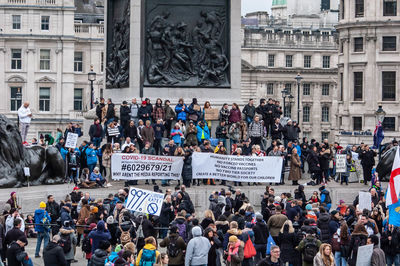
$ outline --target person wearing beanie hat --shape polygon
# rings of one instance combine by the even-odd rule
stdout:
[[[144,123],[151,118],[151,114],[152,110],[149,109],[146,101],[142,101],[141,105],[138,110],[138,115],[139,119],[141,119]]]
[[[318,218],[314,211],[313,212],[312,206],[311,204],[307,204],[306,207],[306,211],[307,213],[305,217],[308,219],[312,219],[316,222]]]
[[[63,249],[67,263],[69,266],[71,264],[74,259],[74,248],[73,248],[77,243],[77,239],[74,233],[74,229],[72,228],[71,227],[71,222],[67,220],[68,221],[64,221],[63,225],[58,234],[60,235],[60,241],[63,245]]]
[[[242,265],[242,261],[244,260],[244,243],[239,239],[235,236],[231,236],[230,235],[229,240],[228,248],[224,255],[224,259],[226,260],[226,265],[229,266],[238,266]]]
[[[265,258],[266,254],[267,245],[268,243],[269,231],[266,224],[263,220],[263,216],[260,213],[256,214],[256,223],[253,228],[254,236],[254,246],[256,250],[255,263],[256,265],[261,259]]]
[[[39,207],[39,209],[35,210],[34,214],[35,230],[37,233],[37,242],[36,246],[35,255],[36,258],[40,257],[39,253],[40,251],[42,241],[43,239],[43,244],[45,249],[49,242],[49,238],[50,226],[46,225],[51,223],[51,218],[48,213],[45,209],[46,207],[46,203],[44,202],[40,202]]]
[[[15,191],[14,191],[10,193],[10,199],[8,199],[6,203],[10,204],[11,208],[20,209],[22,208],[17,204],[17,196]]]

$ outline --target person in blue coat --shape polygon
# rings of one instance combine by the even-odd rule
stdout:
[[[203,143],[204,140],[209,140],[210,136],[210,132],[208,127],[205,123],[204,121],[200,121],[197,126],[197,138],[199,143]]]
[[[109,231],[107,230],[106,225],[103,220],[101,220],[97,223],[97,227],[89,233],[88,237],[92,240],[92,254],[93,254],[95,250],[99,248],[99,243],[103,240],[107,240],[108,242],[111,238],[111,235]]]
[[[37,233],[37,243],[35,252],[35,256],[36,258],[40,257],[39,252],[40,252],[41,244],[41,243],[43,239],[43,244],[45,249],[49,241],[49,237],[50,227],[45,224],[50,224],[51,220],[50,216],[49,215],[45,209],[46,209],[46,203],[42,201],[41,203],[40,201],[39,209],[36,209],[34,213],[35,230]]]
[[[177,121],[182,120],[180,121],[186,122],[188,109],[186,104],[184,104],[184,100],[181,98],[180,98],[178,103],[175,108],[175,110],[177,117]]]
[[[104,187],[105,179],[101,174],[98,167],[95,167],[93,171],[90,176],[89,180],[93,182],[96,182],[98,186],[103,187]]]
[[[86,152],[86,157],[87,165],[89,169],[90,173],[91,173],[97,164],[98,160],[97,155],[98,155],[98,151],[96,147],[92,144],[94,143],[90,143],[88,148],[87,148],[85,152]]]

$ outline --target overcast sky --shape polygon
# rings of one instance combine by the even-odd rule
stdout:
[[[247,13],[257,11],[268,11],[270,14],[271,3],[272,5],[272,0],[242,0],[242,8],[241,12],[243,16],[244,15]]]

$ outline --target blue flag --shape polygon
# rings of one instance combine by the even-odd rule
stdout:
[[[398,203],[392,204],[388,207],[389,211],[389,224],[400,227],[400,201],[396,202]]]

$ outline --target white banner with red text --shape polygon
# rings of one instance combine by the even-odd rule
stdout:
[[[228,181],[247,182],[263,182],[280,183],[281,175],[283,159],[280,157],[268,156],[270,157],[255,157],[245,156],[223,155],[207,153],[194,153],[192,159],[192,169],[193,179],[210,179],[208,178],[219,179]]]
[[[182,172],[183,162],[183,157],[158,156],[154,155],[136,154],[130,154],[114,153],[111,158],[111,168],[112,178],[118,180],[122,179],[127,180],[159,179],[168,179],[179,180]]]

